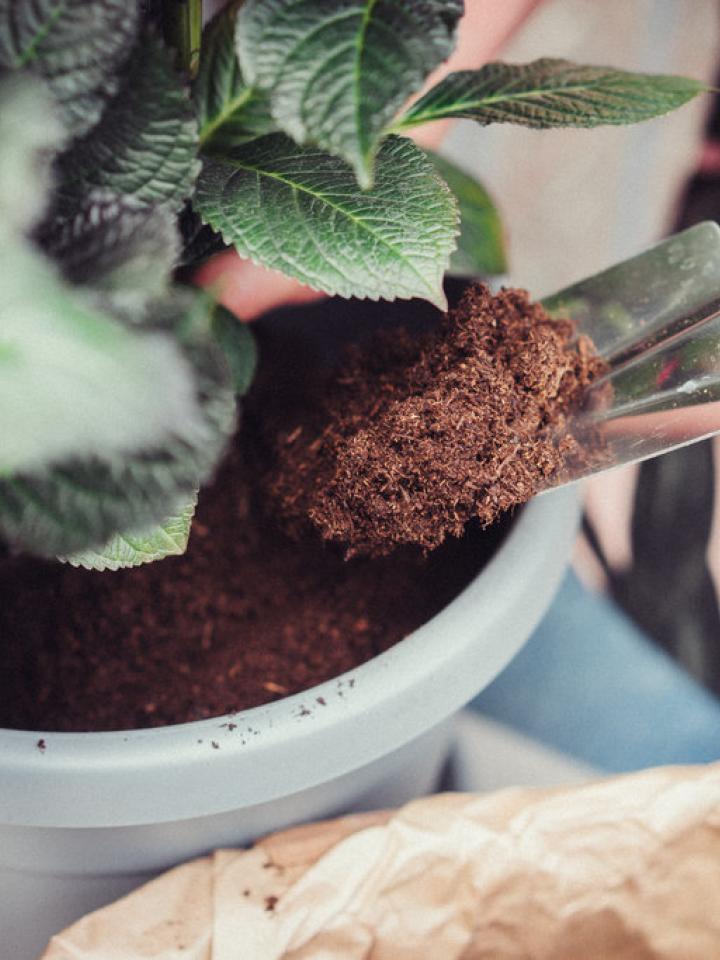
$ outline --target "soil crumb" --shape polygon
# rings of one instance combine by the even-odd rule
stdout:
[[[329,383],[311,411],[302,411],[297,422],[280,432],[275,444],[274,464],[265,481],[268,494],[291,536],[304,537],[311,523],[325,540],[345,545],[347,557],[388,555],[400,545],[415,545],[427,551],[437,548],[448,536],[459,537],[471,518],[487,527],[511,507],[526,502],[553,478],[592,455],[567,429],[568,414],[579,402],[586,387],[608,369],[587,337],[576,337],[572,322],[553,320],[521,290],[505,289],[495,296],[481,283],[469,288],[437,332],[420,341],[399,330],[377,338],[370,347],[351,351],[342,370]]]

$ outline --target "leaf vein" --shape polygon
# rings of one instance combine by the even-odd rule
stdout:
[[[291,189],[304,192],[330,207],[338,213],[355,223],[363,230],[370,234],[379,244],[387,248],[403,262],[418,278],[425,289],[430,289],[426,279],[410,260],[393,244],[380,235],[368,225],[366,221],[356,216],[349,210],[332,202],[328,196],[313,190],[307,186],[291,180],[279,174],[240,163],[236,158],[227,158],[227,161],[249,172],[254,172],[259,175],[266,176],[283,183]]]

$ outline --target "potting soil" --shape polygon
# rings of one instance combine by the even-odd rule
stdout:
[[[135,569],[103,574],[26,559],[0,561],[0,726],[36,730],[81,731],[138,728],[213,717],[268,702],[336,677],[393,645],[447,604],[477,572],[504,534],[502,525],[488,534],[473,529],[465,539],[450,542],[426,563],[418,553],[406,552],[387,560],[344,561],[340,551],[326,547],[316,535],[296,544],[279,531],[254,504],[239,445],[211,489],[203,494],[186,555]],[[299,708],[304,713],[326,709],[328,699],[309,695]],[[350,696],[352,678],[333,684],[332,697]]]
[[[460,536],[471,517],[486,527],[512,506],[525,502],[560,474],[597,453],[578,440],[568,427],[568,412],[580,403],[586,387],[607,369],[587,337],[576,338],[572,322],[552,320],[523,290],[503,290],[496,296],[480,283],[468,289],[458,306],[448,314],[439,330],[420,340],[396,332],[377,339],[372,346],[355,352],[321,397],[311,418],[304,412],[277,437],[275,463],[266,483],[289,532],[304,538],[310,524],[326,539],[345,546],[347,555],[388,555],[399,545],[412,544],[431,551],[449,536]]]
[[[334,371],[267,350],[232,451],[214,485],[203,493],[186,555],[132,570],[101,574],[23,558],[0,559],[0,726],[58,731],[121,730],[210,718],[256,706],[336,678],[393,645],[444,607],[476,575],[504,537],[509,519],[481,529],[509,506],[528,498],[568,457],[584,455],[572,438],[553,433],[582,389],[602,368],[586,340],[574,341],[571,323],[554,323],[520,291],[506,291],[494,298],[479,285],[468,294],[437,334],[421,341],[396,329],[348,355]],[[298,709],[304,714],[327,708],[327,697],[308,694]],[[333,685],[333,696],[351,695],[352,676]]]

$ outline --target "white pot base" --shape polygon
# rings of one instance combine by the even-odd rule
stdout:
[[[230,717],[151,730],[90,734],[61,734],[0,730],[0,939],[3,960],[33,960],[52,934],[82,913],[117,897],[153,873],[215,847],[237,845],[288,825],[351,811],[396,805],[433,790],[448,747],[449,719],[492,680],[523,645],[549,605],[564,572],[579,518],[577,493],[565,487],[532,501],[519,515],[508,536],[481,574],[442,612],[391,649],[340,678],[306,692]],[[38,738],[45,739],[46,750],[37,749]]]

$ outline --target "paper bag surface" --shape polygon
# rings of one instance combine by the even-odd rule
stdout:
[[[720,955],[720,766],[664,768],[560,790],[506,790],[490,795],[444,794],[415,801],[395,812],[355,816],[283,832],[264,840],[248,851],[222,851],[175,869],[114,904],[87,917],[54,938],[41,960],[343,960],[674,960],[709,960]]]

